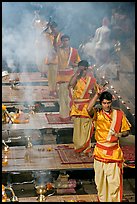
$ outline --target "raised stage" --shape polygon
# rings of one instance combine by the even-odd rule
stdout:
[[[10,86],[2,86],[2,102],[4,103],[9,102],[14,103],[21,102],[19,103],[25,102],[32,103],[32,106],[35,101],[44,102],[46,101],[51,102],[58,101],[58,98],[56,98],[52,96],[49,95],[49,91],[48,86],[20,86],[20,85],[15,88],[11,88]]]
[[[83,154],[75,153],[73,144],[66,144],[54,145],[50,144],[52,145],[35,145],[31,148],[27,148],[24,146],[20,146],[10,147],[9,151],[5,155],[4,151],[2,152],[3,160],[4,160],[6,155],[6,157],[8,162],[8,164],[4,166],[4,163],[2,167],[2,172],[23,171],[34,171],[45,170],[43,171],[52,170],[84,170],[93,169],[93,162],[92,153],[90,156],[88,155]],[[128,165],[127,161],[131,161],[132,167],[134,167],[133,162],[135,162],[135,146],[133,145],[126,145],[121,147],[123,151],[126,164],[125,167],[129,166]],[[94,146],[94,142],[92,145],[91,152],[93,152]]]
[[[35,83],[40,83],[47,84],[48,80],[47,81],[47,77],[45,77],[41,76],[41,73],[39,72],[21,72],[19,73],[9,73],[9,75],[2,78],[2,83],[6,85],[7,83],[7,85],[11,84],[11,81],[16,81],[20,83],[26,84]]]
[[[54,116],[54,115],[56,116],[58,112],[54,112],[50,113],[39,113],[29,114],[29,122],[24,124],[2,124],[2,129],[5,130],[19,130],[23,129],[23,130],[40,129],[49,129],[53,128],[54,129],[67,128],[71,128],[73,127],[73,123],[71,122],[64,122],[60,123],[60,121],[55,123],[49,123],[47,118],[46,115],[49,114]]]

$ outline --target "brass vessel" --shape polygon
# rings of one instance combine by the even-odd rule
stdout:
[[[39,186],[35,186],[37,194],[38,194],[38,196],[37,200],[40,202],[45,201],[46,198],[44,194],[47,192],[46,187],[47,186],[41,185]]]

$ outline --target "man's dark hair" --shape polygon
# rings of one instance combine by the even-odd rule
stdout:
[[[70,37],[68,35],[64,34],[65,35],[61,36],[61,41],[63,41],[63,39],[67,39],[66,38],[70,40]]]
[[[50,23],[50,27],[52,27],[56,28],[58,26],[56,22],[54,21]]]
[[[78,68],[80,66],[88,67],[87,68],[89,67],[89,63],[85,60],[81,60],[78,64]]]
[[[99,98],[100,100],[100,104],[102,104],[102,101],[105,99],[111,101],[112,101],[112,94],[110,92],[106,91],[105,91],[102,93],[101,94]]]

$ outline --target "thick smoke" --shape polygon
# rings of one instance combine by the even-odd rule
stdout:
[[[125,5],[125,8],[130,15],[130,16],[134,25],[135,21],[135,9],[134,11],[135,2],[2,2],[2,58],[3,62],[2,65],[2,69],[5,69],[6,65],[10,70],[12,72],[16,72],[18,68],[21,72],[30,70],[34,64],[36,67],[36,52],[39,52],[39,61],[50,54],[51,48],[46,40],[40,33],[36,33],[36,31],[33,26],[34,12],[38,11],[40,16],[43,21],[48,22],[50,16],[58,25],[58,27],[61,32],[70,36],[70,40],[72,47],[79,48],[80,45],[88,42],[90,38],[94,37],[95,32],[97,28],[101,26],[103,17],[107,16],[110,20],[112,13],[112,9],[116,7]],[[111,69],[111,73],[113,70],[112,76],[116,76],[115,72],[117,71],[113,65],[107,64],[107,66],[103,66],[99,69],[97,74],[101,77],[107,69]],[[31,105],[33,105],[32,95],[31,90],[28,89],[25,93],[24,98],[28,100]],[[36,45],[36,41],[37,34],[43,42],[44,46],[37,50]],[[43,181],[45,175],[41,175],[38,182],[41,182],[41,177]],[[34,127],[37,127],[37,124],[34,124]]]
[[[133,8],[132,3],[114,2],[10,2],[3,2],[2,5],[2,56],[10,68],[14,71],[15,67],[19,66],[21,71],[28,68],[27,64],[35,64],[35,54],[36,50],[35,43],[36,32],[32,25],[34,17],[34,13],[36,10],[39,11],[40,16],[45,22],[49,20],[50,17],[57,22],[60,31],[65,34],[70,35],[71,41],[71,45],[74,47],[79,48],[79,45],[85,41],[86,43],[89,38],[93,37],[97,28],[101,26],[101,23],[104,16],[111,18],[113,8],[120,5],[120,6],[125,4],[127,6],[125,8],[129,7]],[[49,52],[49,47],[46,43],[46,48],[39,50],[39,55],[44,58]],[[133,11],[133,9],[130,10]]]
[[[20,71],[27,71],[27,67],[36,63],[36,54],[37,50],[36,43],[36,39],[37,35],[36,30],[33,26],[34,10],[30,9],[27,8],[23,6],[23,3],[5,3],[7,2],[3,3],[3,13],[2,34],[2,58],[6,61],[7,65],[11,70],[11,72],[14,72],[18,67],[19,65]],[[44,46],[39,49],[39,56],[42,58],[47,57],[51,48],[45,38],[43,40],[43,36],[39,33],[39,40],[43,41]],[[11,20],[11,24],[9,23]]]

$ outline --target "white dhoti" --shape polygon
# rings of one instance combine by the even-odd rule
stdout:
[[[55,91],[56,91],[57,87],[57,82],[56,84],[57,76],[57,65],[53,64],[49,64],[51,65],[48,65],[48,82],[49,90],[50,92]]]
[[[60,107],[59,109],[60,117],[63,118],[68,118],[69,116],[70,109],[69,105],[70,101],[69,97],[68,82],[64,83],[60,83],[59,86],[59,103]]]
[[[122,168],[119,167],[118,163],[106,163],[98,161],[95,158],[94,163],[95,177],[95,181],[97,188],[98,194],[98,198],[100,202],[122,202],[123,184]]]

